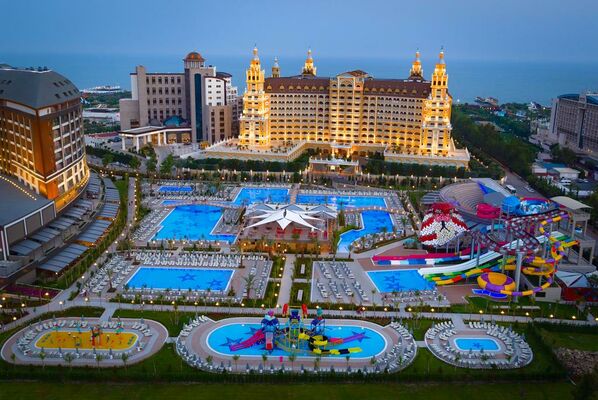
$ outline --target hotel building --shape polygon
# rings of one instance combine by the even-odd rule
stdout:
[[[296,149],[318,148],[344,157],[379,152],[388,160],[430,164],[467,166],[470,156],[466,149],[456,149],[451,136],[451,112],[452,98],[448,90],[448,77],[442,50],[430,80],[425,80],[418,51],[407,79],[378,79],[361,70],[348,71],[333,77],[319,77],[310,50],[300,75],[283,77],[276,59],[270,77],[266,77],[256,49],[246,74],[246,83],[238,142],[219,144],[206,150],[213,156],[232,157],[225,152],[234,152],[234,157],[267,159],[284,161],[280,154],[286,154],[290,160],[302,152]]]
[[[550,131],[553,137],[558,138],[558,142],[562,145],[576,151],[584,152],[590,154],[598,152],[598,94],[582,93],[584,94],[571,94],[561,95],[553,101],[553,105],[551,113]]]
[[[144,66],[137,66],[131,77],[132,99],[120,99],[121,127],[125,138],[134,138],[136,146],[140,139],[146,143],[150,141],[156,144],[177,143],[175,142],[212,143],[231,138],[238,130],[238,116],[240,112],[237,97],[237,88],[232,85],[232,75],[224,72],[217,72],[216,67],[206,64],[204,59],[198,52],[191,52],[184,59],[184,73],[149,73]]]
[[[45,69],[33,69],[27,70],[8,67],[0,67],[0,173],[14,177],[22,184],[34,192],[54,201],[58,212],[74,199],[89,177],[89,171],[87,167],[83,134],[82,109],[80,102],[80,92],[71,81],[56,72]]]

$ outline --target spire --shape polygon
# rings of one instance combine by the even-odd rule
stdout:
[[[444,55],[444,46],[442,46],[439,55],[439,64],[445,64]]]
[[[311,48],[309,48],[307,53],[307,57],[302,71],[302,75],[311,75],[315,76],[316,74],[316,68],[314,65]]]
[[[418,80],[423,80],[423,71],[420,58],[420,54],[419,49],[417,49],[415,55],[415,59],[412,64],[412,66],[410,70],[410,74],[409,79]]]
[[[278,59],[276,56],[274,60],[274,64],[272,67],[272,77],[276,78],[280,77],[280,68],[278,63]]]
[[[258,50],[257,45],[255,45],[253,51],[253,57],[254,55],[253,59],[255,60],[259,60],[258,54]]]

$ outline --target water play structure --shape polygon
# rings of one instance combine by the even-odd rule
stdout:
[[[253,347],[259,347],[265,352],[271,352],[275,349],[283,350],[287,354],[324,356],[337,355],[348,355],[361,352],[361,347],[350,347],[349,343],[360,341],[365,338],[365,333],[360,332],[344,337],[334,337],[328,334],[325,320],[322,309],[318,308],[314,318],[308,323],[308,310],[305,304],[300,307],[291,307],[286,303],[282,310],[282,318],[287,318],[286,322],[281,323],[272,310],[267,312],[261,322],[261,327],[246,339],[229,345],[229,351],[234,352]]]

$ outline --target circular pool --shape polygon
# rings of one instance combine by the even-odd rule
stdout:
[[[229,323],[218,327],[209,333],[207,340],[208,347],[213,351],[219,354],[229,356],[235,355],[260,357],[265,354],[269,356],[288,356],[289,352],[277,345],[270,351],[266,350],[262,340],[239,349],[241,343],[251,344],[251,339],[260,329],[261,325],[257,323]],[[339,349],[351,349],[350,359],[369,358],[380,355],[387,347],[386,338],[374,330],[354,323],[350,325],[327,325],[324,333],[329,339],[343,339],[333,347]],[[315,356],[307,346],[307,340],[293,351],[300,356]],[[326,357],[347,357],[346,353],[341,354],[331,354]],[[279,334],[275,341],[282,344],[284,335]]]

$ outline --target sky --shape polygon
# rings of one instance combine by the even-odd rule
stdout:
[[[0,54],[64,54],[125,55],[171,54],[179,56],[195,49],[208,57],[249,54],[256,43],[262,55],[283,57],[303,55],[309,46],[315,54],[324,54],[328,57],[377,58],[411,58],[415,49],[419,48],[425,58],[436,54],[442,45],[452,59],[493,61],[500,60],[579,62],[598,62],[598,42],[596,34],[597,0],[505,0],[495,1],[473,0],[360,0],[227,1],[179,0],[105,0],[97,1],[75,0],[0,0],[0,9],[3,16],[0,25]]]

